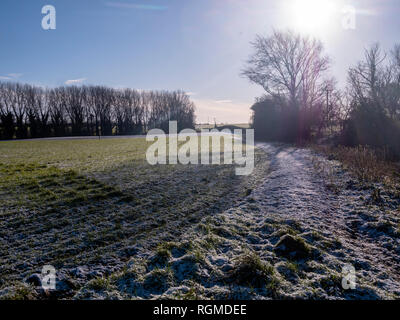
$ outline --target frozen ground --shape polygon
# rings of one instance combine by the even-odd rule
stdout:
[[[294,148],[282,145],[264,144],[258,146],[266,151],[270,160],[270,171],[263,183],[249,194],[244,201],[222,212],[205,218],[198,224],[192,227],[180,241],[161,244],[157,252],[144,252],[132,258],[125,271],[111,277],[106,290],[100,291],[85,287],[76,297],[115,298],[199,298],[222,299],[277,299],[294,298],[317,299],[395,299],[400,297],[400,268],[399,195],[387,194],[383,189],[378,200],[372,196],[381,186],[363,186],[356,181],[335,162],[314,154],[310,150]],[[342,286],[342,267],[349,263],[356,269],[356,289],[345,290]]]
[[[165,210],[142,206],[147,213],[158,212],[163,229],[155,216],[141,215],[137,221],[122,220],[122,230],[136,235],[116,240],[95,254],[100,258],[93,262],[80,256],[58,273],[58,287],[66,293],[60,297],[83,299],[194,299],[198,298],[221,299],[400,299],[400,189],[387,190],[380,185],[362,185],[338,164],[308,150],[277,144],[258,144],[267,156],[262,160],[269,165],[268,173],[260,164],[250,178],[257,183],[245,185],[244,196],[236,196],[237,188],[230,188],[232,195],[222,191],[218,201],[210,196],[212,207],[207,208],[207,201],[194,205],[195,198],[187,187],[181,197],[172,195],[182,191],[177,183],[188,179],[188,186],[194,183],[192,169],[164,177],[165,183],[152,182],[149,192],[167,184],[172,196]],[[95,175],[96,179],[106,183],[114,183],[126,192],[141,192],[140,188],[133,190],[121,166],[117,175]],[[208,167],[196,172],[199,187],[192,190],[201,195],[211,187],[214,173]],[[345,290],[342,286],[342,268],[350,263],[356,270],[356,289]],[[38,299],[47,295],[37,288]],[[8,294],[6,288],[0,294]]]

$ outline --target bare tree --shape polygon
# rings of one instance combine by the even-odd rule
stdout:
[[[322,128],[323,112],[326,87],[325,76],[329,68],[330,62],[329,58],[325,56],[322,43],[318,40],[289,31],[282,32],[274,31],[270,37],[257,36],[252,44],[255,50],[248,61],[246,67],[241,73],[251,81],[263,87],[273,103],[277,104],[281,110],[278,117],[275,113],[277,112],[270,102],[265,104],[258,104],[257,111],[263,105],[271,109],[272,113],[281,121],[281,127],[287,127],[287,130],[280,135],[284,141],[300,141],[310,139],[314,127],[320,133]],[[264,118],[268,113],[262,112]]]
[[[50,118],[51,123],[53,130],[55,136],[64,136],[66,133],[66,128],[67,124],[66,113],[67,103],[66,92],[65,88],[57,88],[52,90],[48,91],[48,99]]]
[[[282,32],[274,31],[272,35],[268,37],[258,36],[252,44],[255,51],[248,61],[247,66],[242,72],[243,76],[247,77],[250,81],[262,86],[267,93],[274,97],[278,96],[283,96],[289,99],[291,105],[298,108],[308,106],[320,98],[323,91],[321,89],[323,74],[329,69],[329,58],[323,55],[323,46],[321,42],[315,39],[302,36],[291,31]]]
[[[365,50],[364,56],[364,60],[359,62],[356,66],[350,69],[348,75],[348,81],[352,89],[353,97],[361,103],[365,103],[369,100],[371,100],[375,103],[377,107],[382,108],[382,102],[379,98],[379,88],[383,86],[384,76],[384,68],[383,64],[386,58],[386,54],[382,53],[381,46],[377,43]]]
[[[17,129],[16,131],[16,135],[18,139],[22,139],[27,138],[27,127],[25,122],[25,118],[27,113],[27,105],[28,101],[27,92],[28,86],[26,85],[17,84],[9,83],[7,92],[9,96],[9,100],[11,104],[14,116],[16,120],[16,125]]]
[[[389,70],[391,70],[392,77],[391,78],[391,84],[389,88],[389,92],[387,94],[388,99],[389,111],[390,115],[393,119],[400,120],[400,44],[396,44],[391,52],[391,61],[389,66]]]
[[[82,135],[83,124],[85,119],[85,109],[84,105],[85,101],[85,92],[82,87],[71,86],[64,89],[65,91],[67,102],[66,106],[66,110],[71,122],[72,132],[73,135]]]
[[[379,44],[377,43],[365,50],[364,59],[358,63],[355,67],[349,69],[348,80],[349,88],[353,101],[358,105],[373,105],[376,110],[388,116],[393,119],[400,119],[400,46],[396,45],[389,55],[382,51]]]
[[[1,137],[5,139],[12,139],[14,135],[15,131],[15,126],[13,113],[12,106],[13,96],[9,93],[12,89],[8,83],[0,83],[0,115],[1,129]]]

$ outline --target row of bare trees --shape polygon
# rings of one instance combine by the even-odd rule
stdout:
[[[24,84],[8,83],[0,83],[0,139],[18,139],[57,136],[78,135],[119,135],[142,134],[153,128],[160,128],[168,131],[168,121],[177,120],[179,128],[193,128],[195,121],[195,107],[188,96],[182,91],[167,92],[163,91],[139,91],[131,89],[118,90],[102,86],[68,86],[49,89]]]
[[[330,59],[324,53],[323,44],[318,40],[289,31],[274,31],[269,37],[258,36],[253,43],[254,51],[242,73],[246,78],[264,88],[266,94],[257,100],[254,106],[254,124],[257,138],[295,142],[335,135],[342,143],[351,145],[364,144],[375,146],[389,146],[400,155],[400,69],[400,45],[396,45],[390,52],[385,53],[377,43],[366,49],[362,61],[348,70],[348,82],[345,89],[340,90],[334,78],[329,75]]]

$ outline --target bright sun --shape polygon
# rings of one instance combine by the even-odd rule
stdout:
[[[335,14],[338,12],[337,3],[332,0],[290,0],[286,9],[289,11],[289,22],[297,31],[315,34],[325,34],[329,32],[333,24],[333,20],[335,19]]]

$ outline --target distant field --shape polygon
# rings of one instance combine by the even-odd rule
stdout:
[[[143,138],[131,139],[43,141],[24,141],[0,142],[0,239],[2,243],[0,250],[0,297],[17,298],[43,298],[43,293],[34,290],[24,282],[32,274],[41,272],[42,265],[53,264],[58,271],[57,297],[70,298],[85,289],[106,287],[108,276],[126,270],[129,259],[148,255],[162,243],[173,241],[179,242],[182,234],[202,219],[230,207],[247,195],[267,169],[263,153],[256,151],[257,165],[253,177],[239,177],[234,174],[234,166],[171,165],[149,166],[145,160],[145,154],[148,144]],[[138,292],[137,297],[146,297]]]
[[[248,123],[243,123],[241,124],[217,124],[217,128],[222,127],[232,127],[246,129],[250,128],[250,124]],[[197,130],[206,129],[214,129],[216,125],[212,124],[199,124],[195,126]]]

